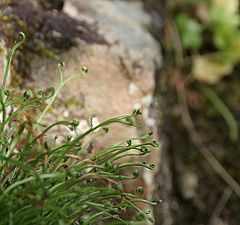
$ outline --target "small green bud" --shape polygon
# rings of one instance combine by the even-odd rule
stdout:
[[[72,126],[75,127],[77,127],[79,125],[79,121],[75,120],[72,121]]]
[[[152,201],[156,204],[161,204],[162,202],[162,200],[161,200]]]
[[[142,195],[144,192],[144,188],[141,186],[140,186],[136,189],[136,193],[139,195]]]
[[[150,217],[149,220],[150,222],[154,223],[154,218]]]
[[[26,99],[30,98],[30,92],[29,91],[25,91],[23,95],[24,98]]]
[[[159,147],[159,143],[155,140],[152,141],[152,146],[155,147]]]
[[[142,115],[142,110],[140,109],[139,108],[136,112],[137,115]]]
[[[19,32],[18,34],[22,39],[23,42],[25,39],[25,34],[23,32]]]
[[[70,142],[72,138],[73,137],[69,135],[68,137],[67,135],[67,141]]]
[[[131,140],[127,140],[127,145],[130,146],[131,146],[132,142]]]
[[[37,93],[38,95],[42,96],[44,92],[42,91],[44,90],[38,90]]]
[[[85,66],[84,65],[81,69],[81,71],[85,74],[89,73],[88,72],[88,68]]]
[[[139,170],[133,170],[132,174],[134,177],[135,178],[139,176]]]
[[[58,65],[60,67],[64,67],[65,66],[65,62],[59,62]]]
[[[148,167],[148,169],[153,170],[155,169],[155,164],[150,164]]]
[[[146,154],[150,152],[149,151],[147,147],[143,146],[142,146],[140,151],[141,151],[142,154]]]
[[[44,98],[46,99],[50,98],[54,95],[55,91],[54,87],[48,87],[44,92]]]
[[[135,110],[134,110],[132,115],[135,116],[142,115],[142,110],[141,109],[137,109]]]
[[[8,96],[11,94],[9,90],[5,90],[4,93],[7,97]]]
[[[151,132],[148,132],[149,137],[150,136],[154,135],[153,134],[152,130]]]

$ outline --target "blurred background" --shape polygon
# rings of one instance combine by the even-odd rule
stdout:
[[[87,0],[0,0],[0,61],[1,73],[6,64],[7,52],[17,38],[18,31],[24,31],[27,40],[14,59],[9,86],[31,89],[55,85],[57,81],[57,62],[63,61],[67,64],[64,70],[65,77],[78,72],[83,65],[89,67],[89,75],[76,80],[64,89],[55,103],[56,107],[52,111],[48,119],[80,118],[80,129],[85,130],[88,126],[88,117],[94,115],[95,122],[114,116],[129,113],[138,108],[143,108],[143,116],[139,121],[140,127],[131,129],[115,126],[107,138],[102,138],[94,143],[93,149],[97,149],[152,129],[160,144],[160,148],[153,151],[147,160],[157,164],[157,169],[153,172],[144,171],[143,176],[136,182],[146,188],[146,198],[163,199],[162,206],[152,208],[157,225],[240,225],[240,141],[239,136],[240,114],[240,91],[239,67],[240,57],[239,1],[233,0]]]

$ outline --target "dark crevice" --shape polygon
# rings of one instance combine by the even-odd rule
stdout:
[[[18,74],[25,78],[30,78],[28,74],[31,74],[31,61],[34,56],[47,57],[54,57],[63,52],[68,50],[77,44],[79,39],[90,44],[108,45],[107,41],[99,34],[95,25],[91,25],[84,21],[79,21],[72,18],[68,15],[61,11],[63,7],[64,2],[60,0],[50,1],[46,1],[38,0],[33,3],[31,0],[23,0],[19,1],[13,0],[10,1],[4,0],[0,4],[0,26],[1,34],[0,38],[4,39],[7,46],[12,46],[14,41],[17,39],[17,33],[21,31],[25,33],[27,39],[17,56],[17,61],[21,61],[21,66],[18,62],[14,64],[17,75]]]

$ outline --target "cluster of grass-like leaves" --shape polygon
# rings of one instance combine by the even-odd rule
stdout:
[[[6,85],[13,55],[15,51],[24,41],[24,34],[20,32],[21,40],[10,50],[0,92],[0,110],[1,114],[0,135],[0,225],[22,225],[33,224],[37,225],[66,224],[80,224],[84,225],[95,224],[135,224],[146,220],[153,221],[152,216],[147,212],[142,211],[135,203],[140,202],[155,205],[159,203],[158,201],[148,201],[140,197],[144,191],[142,187],[138,187],[132,192],[126,192],[122,184],[123,180],[136,179],[139,174],[138,167],[153,170],[155,165],[137,161],[139,157],[150,153],[149,148],[157,147],[157,142],[151,139],[152,133],[148,133],[138,138],[131,138],[124,142],[102,149],[92,156],[87,158],[81,157],[86,145],[82,142],[95,130],[101,130],[107,133],[109,124],[120,123],[128,126],[132,126],[136,117],[141,114],[141,110],[136,110],[130,115],[119,116],[105,121],[95,126],[91,126],[88,130],[73,137],[67,137],[63,143],[49,142],[49,134],[55,126],[64,126],[71,130],[75,130],[79,123],[75,121],[58,121],[47,126],[42,121],[60,90],[66,83],[79,75],[73,75],[64,81],[61,70],[63,64],[59,64],[58,70],[59,74],[59,83],[57,87],[39,91],[34,95],[27,91],[20,93],[15,89],[7,89]],[[127,220],[122,217],[129,209],[135,212],[133,217]],[[128,162],[121,159],[137,156],[135,162]],[[88,71],[84,66],[79,74],[84,74]],[[30,116],[32,111],[41,112],[36,116]],[[128,169],[127,175],[123,171]]]

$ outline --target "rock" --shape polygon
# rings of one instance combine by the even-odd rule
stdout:
[[[78,99],[78,104],[80,101],[83,108],[79,109],[79,104],[69,107],[70,117],[87,117],[87,115],[96,115],[100,121],[113,116],[130,113],[136,106],[143,107],[146,113],[153,99],[155,72],[156,66],[160,66],[161,58],[159,48],[157,43],[148,31],[147,28],[152,19],[144,12],[140,2],[134,2],[98,0],[94,0],[87,2],[83,0],[73,1],[66,1],[64,8],[64,12],[74,19],[88,23],[96,24],[98,31],[107,41],[109,45],[93,44],[89,44],[84,40],[79,39],[77,46],[73,47],[68,51],[58,57],[67,64],[64,73],[67,77],[79,71],[82,65],[86,65],[89,69],[89,73],[86,77],[82,77],[69,84],[62,92],[61,101],[66,102],[70,99]],[[43,87],[57,83],[57,78],[56,63],[50,60],[45,60],[35,57],[32,62],[31,67],[33,82],[28,82],[27,86]],[[128,137],[137,135],[136,129],[120,129],[113,129],[108,144],[112,144]],[[145,118],[145,126],[148,119],[148,114]],[[154,121],[149,120],[151,125],[154,126]],[[58,116],[62,116],[58,111]]]
[[[162,61],[159,52],[159,46],[147,29],[151,22],[151,18],[143,9],[143,4],[139,1],[123,1],[95,0],[87,2],[83,0],[69,0],[65,2],[64,10],[65,12],[76,19],[85,20],[91,23],[96,23],[99,29],[108,42],[112,43],[118,54],[123,55],[127,53],[131,58],[132,61],[136,63],[136,66],[144,64],[149,66],[150,69],[154,69],[154,67]]]

